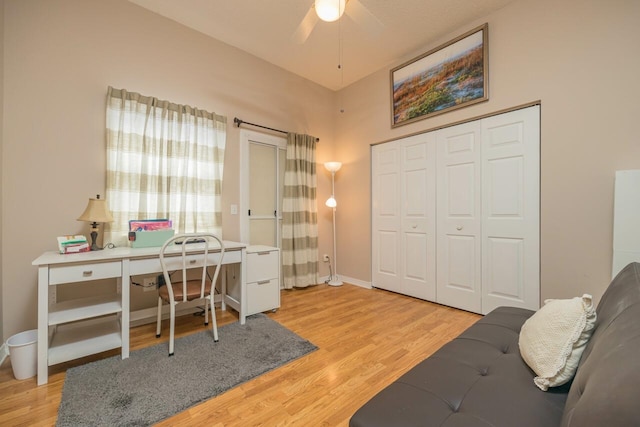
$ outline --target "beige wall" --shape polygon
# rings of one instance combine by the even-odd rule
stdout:
[[[30,264],[42,251],[55,250],[55,236],[72,233],[89,234],[88,225],[75,221],[86,205],[88,198],[105,191],[105,101],[107,85],[198,107],[228,116],[228,134],[223,194],[224,239],[239,239],[238,215],[230,215],[230,204],[239,204],[239,130],[233,126],[233,116],[281,129],[310,133],[321,138],[318,148],[318,161],[328,160],[333,141],[332,108],[334,93],[243,52],[159,16],[124,0],[7,0],[4,9],[4,59],[5,93],[2,219],[2,279],[4,297],[2,329],[5,337],[19,331],[36,327],[36,269]],[[319,178],[320,194],[326,199],[330,181],[324,176]],[[321,228],[331,224],[323,222]]]
[[[485,22],[489,23],[489,49],[490,101],[394,129],[390,128],[389,69],[403,61],[399,61],[347,88],[342,94],[347,112],[339,116],[336,123],[336,157],[346,163],[337,177],[337,193],[348,196],[340,206],[338,260],[343,275],[370,281],[370,144],[541,99],[541,261],[542,299],[570,297],[587,292],[599,298],[610,280],[612,248],[612,215],[614,170],[640,168],[640,141],[635,130],[640,112],[640,56],[637,49],[640,36],[640,2],[633,0],[547,0],[523,1],[513,3],[489,16],[477,20],[407,56],[407,60]]]

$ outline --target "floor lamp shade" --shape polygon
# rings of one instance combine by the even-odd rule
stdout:
[[[336,246],[336,210],[337,202],[335,196],[335,173],[341,168],[342,164],[341,162],[327,162],[323,164],[327,170],[331,172],[332,178],[332,191],[331,196],[325,203],[327,207],[332,208],[333,230],[333,257],[332,261],[333,271],[332,270],[330,279],[327,283],[332,286],[340,286],[344,283],[339,280],[337,273]]]

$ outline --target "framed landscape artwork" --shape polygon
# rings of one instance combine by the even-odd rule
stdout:
[[[430,51],[395,68],[390,71],[391,85],[391,126],[395,127],[488,100],[488,24],[484,24]]]

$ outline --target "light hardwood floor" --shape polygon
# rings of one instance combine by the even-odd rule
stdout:
[[[331,287],[324,284],[302,290],[282,291],[281,309],[274,313],[267,313],[270,317],[320,347],[314,352],[163,421],[158,426],[345,426],[353,413],[376,393],[479,319],[478,315],[380,290],[370,290],[347,284],[341,287]],[[48,426],[55,425],[66,369],[93,360],[119,354],[113,351],[88,358],[51,367],[48,384],[38,387],[35,378],[19,381],[14,379],[8,358],[0,368],[0,426]],[[131,350],[157,344],[154,323],[131,329]],[[201,317],[183,316],[176,321],[176,336],[193,333],[203,328]],[[222,312],[217,309],[219,326],[238,320],[234,311]],[[168,323],[164,329],[162,340],[168,340]]]

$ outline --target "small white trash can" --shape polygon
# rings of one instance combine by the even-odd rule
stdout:
[[[19,380],[30,378],[36,375],[37,371],[37,348],[38,330],[29,330],[12,336],[7,340],[7,344],[12,367],[15,378]]]

